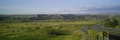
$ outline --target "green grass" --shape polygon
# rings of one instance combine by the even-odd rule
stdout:
[[[76,32],[77,33],[71,33],[74,31],[83,28],[81,27],[85,27],[95,25],[100,22],[86,21],[79,21],[77,22],[32,22],[18,23],[1,23],[0,26],[0,40],[80,40],[82,36],[81,34]],[[48,34],[48,32],[49,30],[47,29],[55,29],[55,33],[57,34],[53,35]],[[41,29],[36,29],[36,27],[40,28]]]

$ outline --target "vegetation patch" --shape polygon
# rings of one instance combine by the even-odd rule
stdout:
[[[108,21],[103,25],[106,27],[114,28],[118,25],[118,21],[116,19],[112,19]]]
[[[69,35],[71,33],[67,30],[63,30],[53,29],[48,29],[46,30],[47,34],[54,35]]]

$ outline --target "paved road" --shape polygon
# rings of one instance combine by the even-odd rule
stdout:
[[[95,25],[97,26],[90,27],[90,29],[100,31],[108,31],[109,32],[109,36],[110,40],[118,40],[119,39],[120,40],[120,29],[112,28],[104,28],[104,22],[103,24]]]

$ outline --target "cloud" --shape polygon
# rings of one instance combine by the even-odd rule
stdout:
[[[60,12],[68,12],[72,10],[69,9],[61,9],[56,11]]]
[[[120,5],[100,5],[98,6],[82,6],[76,7],[76,12],[119,12],[120,10]]]
[[[119,12],[120,14],[120,5],[100,5],[96,6],[84,6],[74,7],[76,8],[69,10],[71,9],[63,9],[57,10],[57,12],[62,13],[110,13]]]
[[[31,8],[27,7],[29,8],[25,7],[0,7],[1,10],[0,11],[1,13],[0,14],[8,13],[12,12],[10,13],[29,13],[33,14],[31,13],[44,14],[55,14],[53,13],[57,14],[55,13],[63,14],[67,14],[80,13],[111,13],[112,11],[112,13],[116,12],[120,13],[120,4],[118,5],[112,4],[110,5],[104,5],[90,6],[80,6],[69,9],[70,8],[65,9],[61,9],[57,8],[56,9],[52,8]]]

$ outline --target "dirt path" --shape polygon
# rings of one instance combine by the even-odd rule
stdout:
[[[95,40],[87,34],[81,29],[75,31],[72,33],[78,32],[83,35],[81,40]]]

